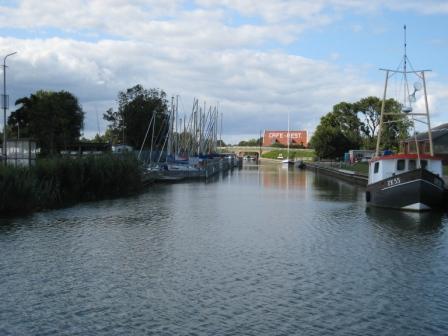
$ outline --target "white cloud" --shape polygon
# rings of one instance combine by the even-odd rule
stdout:
[[[424,1],[416,0],[402,1],[396,0],[388,2],[386,0],[384,5],[389,7],[390,9],[402,11],[413,11],[418,13],[430,15],[431,14],[437,14],[448,13],[448,4],[446,1],[432,0],[428,0]]]
[[[210,0],[198,0],[197,3],[203,6],[211,8],[216,6],[220,6],[234,10],[246,16],[259,16],[269,23],[282,22],[292,19],[299,19],[309,21],[321,13],[324,7],[325,3],[321,1],[308,1],[304,0],[288,1],[279,1],[235,0],[226,0],[222,1]]]
[[[448,3],[443,0],[410,0],[406,1],[396,0],[316,0],[312,1],[302,0],[196,0],[193,6],[186,8],[186,1],[178,0],[167,0],[163,1],[153,0],[144,1],[108,0],[65,0],[53,1],[31,0],[22,0],[15,6],[0,5],[1,25],[11,27],[33,28],[38,27],[55,27],[66,30],[93,29],[101,29],[105,32],[121,35],[134,34],[132,28],[138,27],[143,28],[149,23],[156,21],[162,22],[183,20],[193,24],[202,23],[223,22],[229,11],[237,13],[243,17],[260,18],[265,26],[295,22],[305,23],[309,25],[317,21],[331,21],[329,13],[333,15],[335,11],[355,10],[362,11],[377,11],[385,8],[400,11],[412,11],[425,14],[448,13]]]
[[[14,59],[9,60],[8,81],[10,90],[15,92],[15,99],[40,89],[69,90],[79,97],[85,107],[90,106],[88,113],[93,113],[90,107],[95,105],[95,101],[101,101],[100,107],[104,107],[104,101],[110,101],[111,107],[118,91],[139,83],[148,88],[153,87],[164,88],[170,94],[182,94],[187,112],[194,96],[206,99],[208,104],[220,103],[225,114],[225,119],[231,133],[248,133],[255,128],[284,127],[286,114],[289,110],[297,124],[310,127],[340,99],[355,99],[375,90],[368,84],[364,83],[350,71],[340,70],[326,63],[280,53],[260,52],[245,50],[220,52],[211,50],[204,56],[200,50],[171,47],[165,47],[154,52],[151,44],[120,41],[104,41],[92,43],[55,38],[46,40],[0,39],[0,50],[5,50],[13,44],[18,53]],[[342,76],[351,84],[342,87],[339,82]],[[97,129],[96,124],[87,123],[88,128]]]
[[[139,83],[148,88],[156,87],[167,90],[169,94],[181,94],[185,111],[190,111],[193,98],[197,96],[212,104],[219,101],[224,113],[225,135],[230,138],[250,135],[257,136],[261,128],[286,128],[286,116],[289,111],[294,127],[313,130],[320,117],[331,109],[332,105],[344,100],[351,101],[370,95],[381,95],[381,84],[372,84],[363,78],[365,71],[289,54],[283,50],[262,49],[264,45],[289,44],[311,29],[322,27],[341,18],[341,13],[348,10],[364,11],[378,11],[384,9],[421,11],[425,13],[448,12],[443,1],[408,1],[403,4],[397,0],[385,1],[338,0],[292,1],[268,0],[198,0],[192,5],[180,0],[152,1],[98,0],[45,1],[24,0],[16,7],[0,6],[0,27],[28,31],[28,38],[0,38],[0,51],[19,51],[18,55],[8,61],[8,84],[13,100],[40,89],[69,90],[79,97],[87,113],[86,134],[96,133],[98,127],[96,114],[102,115],[106,108],[113,106],[118,91]],[[440,84],[435,101],[435,108],[448,98],[442,94],[446,86]],[[335,53],[330,56],[330,61],[338,60],[339,55]],[[362,27],[352,26],[357,32]],[[104,132],[104,122],[100,126]]]

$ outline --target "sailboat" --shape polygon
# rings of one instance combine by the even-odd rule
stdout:
[[[294,161],[290,159],[290,143],[291,139],[290,134],[290,115],[288,111],[288,122],[287,141],[287,158],[283,160],[282,159],[282,164],[286,166],[290,166],[294,165]]]
[[[406,53],[406,26],[404,26],[404,47],[403,68],[395,70],[381,69],[386,72],[386,76],[375,155],[369,163],[369,169],[368,184],[366,190],[366,201],[368,205],[406,210],[421,211],[442,207],[445,188],[444,181],[442,177],[442,160],[434,155],[434,151],[432,139],[427,94],[425,74],[428,70],[407,70],[408,59]],[[429,151],[422,153],[415,134],[415,143],[416,153],[405,153],[394,154],[389,151],[380,152],[382,132],[388,124],[385,120],[387,115],[395,115],[395,117],[406,118],[413,124],[417,121],[423,123],[427,128]],[[402,82],[404,86],[401,112],[385,111],[385,104],[389,79],[396,74],[404,76]],[[423,88],[424,111],[414,112],[412,105],[416,100],[416,93]],[[410,76],[418,78],[413,87],[413,93],[409,89],[408,80]]]

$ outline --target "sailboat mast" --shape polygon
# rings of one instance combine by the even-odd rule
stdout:
[[[141,146],[140,151],[139,151],[137,159],[139,160],[142,152],[148,135],[152,124],[154,120],[154,113],[153,113],[147,128],[144,139]],[[151,156],[151,153],[150,154]]]
[[[290,143],[290,113],[288,110],[288,124],[287,141],[287,158],[289,159]]]
[[[151,141],[150,152],[149,164],[151,167],[152,163],[152,156],[153,152],[154,138],[155,129],[156,117],[156,110],[153,110],[153,117],[154,119],[152,127]]]
[[[167,133],[168,139],[167,157],[168,159],[168,156],[172,155],[173,139],[173,135],[174,115],[174,98],[172,95],[171,100],[171,108],[169,117],[168,134]]]
[[[223,120],[223,114],[224,113],[220,112],[220,122],[221,120],[220,127],[220,146],[223,146],[222,137]]]
[[[176,99],[175,118],[175,146],[174,151],[175,155],[178,155],[179,153],[179,143],[180,139],[179,139],[178,120],[178,101],[179,95],[176,95]]]

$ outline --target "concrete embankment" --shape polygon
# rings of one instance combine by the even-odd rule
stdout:
[[[315,162],[311,163],[306,163],[306,169],[310,170],[327,175],[336,177],[348,182],[362,186],[367,186],[368,178],[366,175],[360,174],[349,170],[337,168],[324,163],[318,163]]]

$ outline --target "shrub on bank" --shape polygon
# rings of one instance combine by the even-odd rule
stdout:
[[[76,158],[55,158],[38,160],[32,168],[8,167],[0,166],[0,213],[9,213],[29,211],[39,208],[55,208],[81,201],[101,199],[129,194],[138,190],[141,186],[141,176],[137,161],[134,156],[122,156],[105,155]]]

